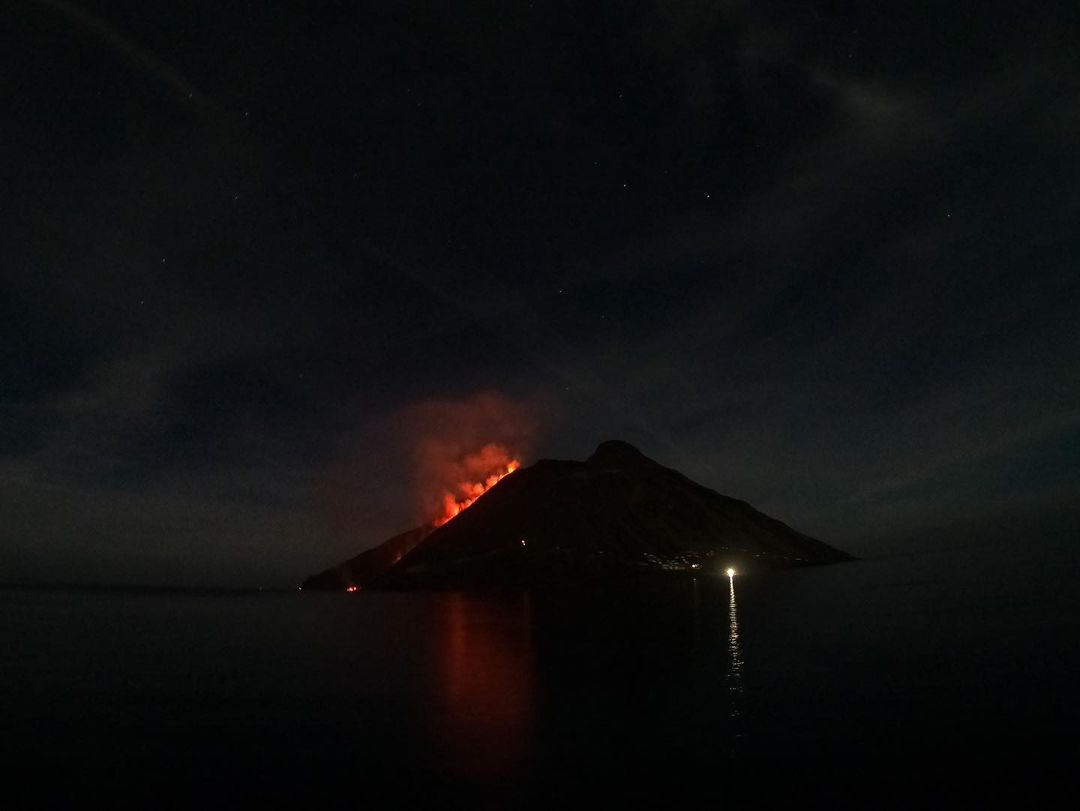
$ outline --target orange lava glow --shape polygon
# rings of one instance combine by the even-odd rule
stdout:
[[[441,526],[449,521],[471,505],[481,496],[497,483],[510,474],[517,470],[521,464],[519,460],[515,459],[480,480],[471,482],[462,482],[456,486],[457,493],[446,492],[443,497],[443,513],[433,522],[436,527]]]

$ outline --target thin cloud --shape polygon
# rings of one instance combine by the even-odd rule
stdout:
[[[200,106],[209,106],[210,99],[199,90],[181,73],[104,19],[66,0],[36,0],[39,4],[48,8],[65,19],[69,24],[90,34],[112,50],[120,54],[140,70],[166,84],[182,99]]]

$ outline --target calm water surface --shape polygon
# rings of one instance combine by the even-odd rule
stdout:
[[[100,795],[127,802],[210,807],[255,803],[482,806],[546,805],[588,799],[650,802],[705,797],[740,806],[842,801],[865,805],[902,804],[917,796],[1034,798],[1071,780],[1077,745],[1080,608],[1076,579],[1080,572],[1069,544],[1032,549],[1022,560],[1001,546],[869,561],[749,578],[704,578],[615,591],[497,596],[438,594],[191,593],[0,589],[5,795],[19,805],[75,804]]]

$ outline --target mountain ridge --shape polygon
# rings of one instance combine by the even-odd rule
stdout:
[[[850,555],[802,533],[752,507],[748,502],[723,495],[653,460],[620,439],[602,442],[585,461],[542,459],[505,477],[462,513],[442,526],[425,525],[393,537],[376,547],[305,580],[303,588],[472,589],[527,587],[605,575],[651,572],[698,574],[718,573],[730,566],[746,571],[831,563],[854,559]]]

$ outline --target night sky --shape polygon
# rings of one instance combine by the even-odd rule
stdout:
[[[416,437],[513,438],[531,462],[540,457],[585,458],[601,439],[624,438],[658,460],[854,554],[870,555],[1075,527],[1080,454],[1080,4],[1058,3],[679,2],[298,3],[18,0],[5,6],[0,38],[2,268],[0,288],[0,580],[287,586],[417,523]]]

